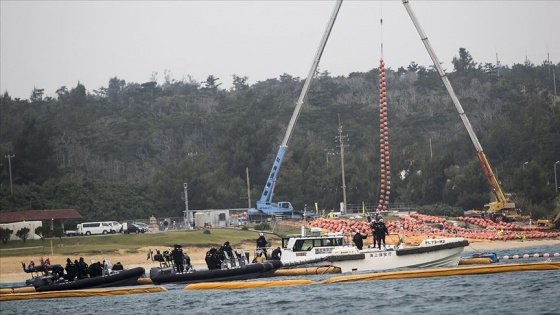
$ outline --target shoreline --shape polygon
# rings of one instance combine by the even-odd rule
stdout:
[[[75,257],[69,257],[73,260],[83,256],[88,264],[92,258],[100,262],[106,258],[112,263],[120,262],[125,268],[144,267],[148,275],[151,268],[159,266],[158,262],[147,259],[147,251],[154,248],[145,247],[140,249],[137,253],[129,253],[122,251],[108,255],[98,254],[91,255],[87,254],[76,254]],[[537,246],[558,246],[554,250],[554,252],[560,252],[560,239],[531,240],[519,241],[515,240],[511,241],[498,241],[476,240],[469,240],[469,245],[465,247],[465,251],[496,251]],[[21,262],[28,264],[30,260],[38,262],[41,257],[19,256],[12,256],[8,257],[0,256],[0,283],[16,283],[20,282],[23,287],[26,279],[32,278],[30,274],[26,274],[22,269]],[[200,268],[206,268],[206,264],[204,259],[206,254],[206,249],[198,248],[187,249],[185,250],[191,259],[191,263],[195,269]],[[44,256],[43,258],[50,258],[51,263],[64,265],[67,257],[63,255],[56,254],[52,256]]]
[[[469,240],[469,245],[464,249],[467,251],[475,250],[482,251],[493,251],[506,250],[516,248],[520,248],[538,246],[559,246],[554,252],[560,252],[560,239],[543,239],[539,240],[531,240],[519,241],[515,240],[505,241],[497,241],[475,240]]]

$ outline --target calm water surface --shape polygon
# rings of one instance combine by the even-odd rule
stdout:
[[[323,314],[420,314],[424,313],[437,314],[560,314],[560,271],[534,271],[481,275],[375,281],[239,290],[184,291],[184,285],[165,285],[167,292],[123,296],[51,299],[47,300],[12,301],[0,302],[0,314],[77,314],[81,315],[96,314],[213,314]],[[506,255],[560,252],[560,242],[558,246],[544,246],[497,251],[500,257]],[[499,263],[544,262],[544,257],[503,261]],[[319,281],[337,275],[321,275],[301,278]],[[560,258],[551,258],[552,261],[560,261]]]

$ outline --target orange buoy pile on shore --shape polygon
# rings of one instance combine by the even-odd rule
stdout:
[[[495,223],[491,221],[477,218],[469,218],[459,217],[455,220],[469,222],[469,225],[464,227],[457,226],[443,218],[415,213],[408,215],[401,215],[399,220],[386,220],[386,226],[391,234],[399,234],[403,233],[407,236],[412,236],[425,235],[429,237],[462,237],[470,239],[487,240],[513,240],[536,239],[551,239],[560,237],[560,232],[552,232],[542,227],[534,226],[522,226],[512,223]],[[322,229],[326,232],[349,233],[349,234],[359,230],[363,233],[371,234],[371,229],[367,221],[363,219],[329,219],[319,218],[310,222],[311,227],[318,227]]]

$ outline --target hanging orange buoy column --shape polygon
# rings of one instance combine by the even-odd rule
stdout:
[[[388,124],[387,103],[386,83],[384,61],[381,57],[379,65],[379,80],[380,118],[380,193],[379,202],[376,211],[378,212],[387,210],[389,205],[391,184],[390,165],[389,142]]]

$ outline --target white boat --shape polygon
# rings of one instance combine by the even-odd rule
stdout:
[[[424,239],[419,246],[388,246],[380,250],[376,248],[365,248],[361,250],[351,244],[346,243],[344,236],[339,234],[330,234],[326,236],[295,236],[282,239],[281,260],[284,267],[307,265],[331,265],[341,268],[341,273],[350,272],[373,271],[401,268],[451,267],[457,266],[464,248],[468,245],[468,241],[463,238],[442,238]]]

